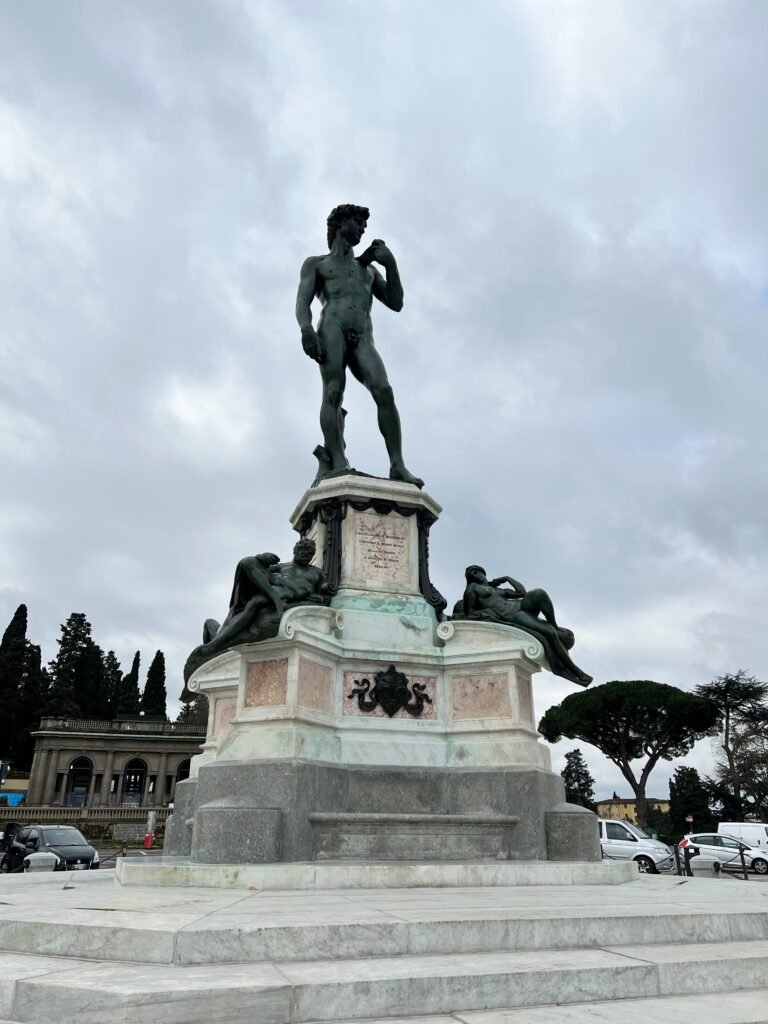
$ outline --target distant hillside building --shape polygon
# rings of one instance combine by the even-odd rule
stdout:
[[[172,723],[137,715],[107,721],[66,718],[43,718],[35,734],[36,743],[25,804],[34,806],[105,807],[165,807],[173,800],[177,783],[188,777],[191,757],[198,753],[205,740],[205,726]]]
[[[613,798],[596,802],[596,809],[598,816],[602,818],[622,820],[637,824],[636,799],[620,799],[615,792]],[[670,804],[668,799],[659,799],[648,797],[647,802],[648,806],[666,814],[669,810]]]

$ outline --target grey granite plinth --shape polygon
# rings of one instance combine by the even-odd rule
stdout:
[[[547,813],[563,805],[564,790],[561,777],[545,769],[515,767],[474,769],[374,766],[344,766],[300,760],[218,762],[200,767],[196,784],[185,791],[185,821],[194,818],[194,838],[187,849],[185,831],[174,822],[167,835],[165,853],[192,857],[193,861],[254,863],[311,861],[317,854],[311,816],[324,814],[484,816],[509,830],[504,855],[511,860],[548,860]],[[582,840],[582,817],[569,814],[555,829],[559,838],[551,842],[552,851],[566,849],[571,820],[577,839],[568,860],[600,860],[600,849]],[[435,844],[434,837],[423,837],[431,852],[425,855],[449,861],[463,855],[457,851],[468,839],[470,825],[464,837]],[[500,819],[518,818],[512,829]],[[249,838],[249,829],[259,833],[258,843]],[[257,812],[281,812],[271,816]],[[418,859],[418,850],[408,855]]]
[[[313,846],[314,860],[422,861],[435,860],[456,861],[486,859],[509,860],[512,844],[512,828],[519,821],[515,816],[412,814],[334,814],[310,814],[314,841]]]
[[[597,816],[591,811],[580,806],[564,802],[549,810],[545,816],[547,859],[554,861],[590,861],[602,859]]]
[[[167,852],[172,851],[177,856],[190,856],[192,845],[192,821],[194,813],[196,780],[188,779],[177,784],[174,799],[174,813],[168,817],[166,822],[163,849]]]
[[[191,856],[194,861],[206,863],[268,863],[281,861],[282,833],[282,810],[253,806],[248,797],[233,798],[224,797],[200,806],[195,813]]]

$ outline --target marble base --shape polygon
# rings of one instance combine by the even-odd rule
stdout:
[[[495,815],[382,814],[360,813],[347,814],[329,813],[315,813],[308,816],[313,832],[313,860],[425,861],[509,860],[513,850],[512,829],[519,819],[515,817]]]
[[[236,648],[211,660],[190,677],[189,690],[207,694],[209,705],[208,733],[201,755],[192,760],[191,775],[195,776],[202,766],[213,762],[302,758],[336,764],[410,765],[416,767],[550,767],[550,756],[535,727],[532,680],[544,655],[538,641],[516,628],[485,623],[438,621],[421,597],[355,595],[355,608],[297,607],[285,613],[276,639]],[[365,694],[391,666],[406,676],[411,694],[421,691],[424,704],[414,712],[415,698],[390,716],[380,704],[373,707]],[[348,594],[339,595],[339,601],[352,601]]]
[[[563,780],[552,772],[549,752],[537,732],[531,679],[546,664],[539,640],[514,627],[482,622],[440,620],[443,601],[429,579],[427,536],[441,509],[430,496],[410,485],[360,477],[337,477],[308,490],[291,518],[296,530],[313,538],[334,593],[330,606],[299,606],[284,613],[276,638],[235,648],[207,662],[192,675],[187,688],[209,697],[209,723],[203,752],[192,760],[189,782],[177,786],[177,808],[166,829],[166,851],[208,863],[299,861],[327,855],[334,844],[347,855],[387,857],[396,847],[379,833],[312,840],[312,815],[454,815],[456,828],[421,828],[419,844],[406,843],[410,857],[505,856],[512,860],[569,859],[597,860],[600,856],[595,816],[581,810],[548,819],[564,802]],[[497,830],[510,815],[520,819],[507,838],[487,844],[465,819],[473,814],[496,818]]]
[[[637,867],[633,862],[603,861],[591,863],[579,862],[512,861],[428,862],[323,861],[275,864],[198,864],[184,858],[164,857],[160,860],[117,859],[116,876],[121,885],[131,887],[161,887],[166,888],[193,887],[263,891],[345,890],[464,889],[519,887],[619,886],[638,879]]]
[[[179,785],[179,802],[167,826],[164,852],[174,856],[190,856],[198,862],[238,864],[278,861],[310,861],[319,853],[312,822],[316,815],[436,815],[457,816],[456,828],[447,832],[443,826],[421,831],[422,847],[409,847],[411,857],[455,860],[473,849],[473,856],[489,856],[489,849],[470,845],[473,830],[472,816],[482,815],[504,826],[510,816],[518,819],[504,846],[504,856],[511,860],[601,860],[596,816],[582,808],[564,811],[562,778],[548,770],[512,767],[479,769],[393,767],[389,766],[331,765],[319,762],[278,759],[271,761],[214,762],[201,767],[196,778]],[[269,840],[263,831],[270,826],[274,832]],[[235,825],[241,812],[243,816],[240,828]],[[549,814],[560,824],[555,828]]]

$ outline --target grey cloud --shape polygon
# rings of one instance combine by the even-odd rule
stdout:
[[[760,614],[766,598],[766,253],[768,150],[762,129],[764,4],[616,4],[597,27],[589,6],[480,3],[469,21],[464,8],[442,4],[439,16],[406,3],[323,5],[263,3],[59,4],[34,0],[0,11],[8,55],[0,72],[0,218],[7,243],[0,249],[4,368],[0,378],[4,494],[0,523],[0,618],[27,600],[32,632],[51,657],[58,625],[72,609],[89,613],[97,638],[127,660],[135,648],[164,649],[176,677],[206,615],[224,612],[235,560],[250,549],[290,550],[289,514],[314,472],[319,386],[316,367],[302,355],[292,314],[298,269],[307,254],[322,251],[326,213],[339,201],[363,201],[372,208],[371,233],[386,238],[400,259],[407,297],[402,315],[377,309],[376,332],[403,413],[407,460],[446,509],[432,536],[433,579],[451,601],[460,596],[464,565],[474,561],[551,590],[564,622],[578,632],[577,660],[599,678],[655,678],[687,687],[739,664],[764,677],[768,655]],[[353,383],[348,392],[350,457],[359,468],[382,474],[386,464],[370,398]],[[538,713],[570,691],[542,675],[536,681]]]

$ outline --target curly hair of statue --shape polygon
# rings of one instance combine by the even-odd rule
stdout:
[[[327,236],[328,246],[330,250],[337,232],[345,218],[353,218],[363,220],[367,222],[370,216],[369,208],[353,204],[341,204],[333,209],[327,219]]]

